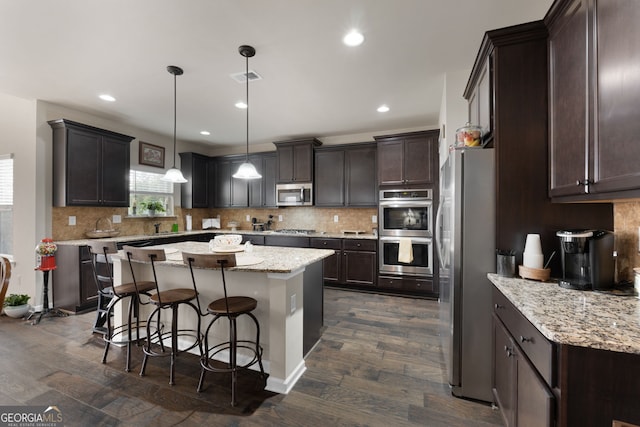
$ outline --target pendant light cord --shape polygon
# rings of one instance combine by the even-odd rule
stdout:
[[[246,102],[247,106],[246,111],[246,153],[245,162],[248,163],[249,143],[249,86],[248,63],[248,56],[245,56],[246,70],[245,69],[246,87]]]
[[[177,116],[177,77],[175,73],[174,74],[174,126],[173,133],[174,151],[174,155],[173,168],[176,168],[176,138]]]

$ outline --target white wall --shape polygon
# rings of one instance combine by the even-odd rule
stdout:
[[[46,236],[46,225],[42,220],[46,215],[46,209],[41,199],[42,193],[38,188],[40,183],[37,176],[36,171],[44,166],[44,160],[38,151],[39,142],[36,137],[36,102],[7,95],[0,94],[0,128],[2,132],[0,139],[0,153],[4,154],[13,153],[14,159],[13,253],[16,262],[9,285],[8,294],[15,293],[22,293],[31,295],[30,304],[38,303],[33,298],[36,294],[37,283],[41,283],[42,279],[34,270],[35,258],[35,247],[41,238]]]
[[[449,151],[448,147],[455,143],[455,133],[457,129],[465,125],[468,119],[468,103],[463,97],[463,93],[470,75],[471,70],[462,70],[458,71],[451,71],[446,73],[439,120],[440,129],[445,128],[444,135],[441,135],[439,151],[440,153],[440,167],[446,161]]]

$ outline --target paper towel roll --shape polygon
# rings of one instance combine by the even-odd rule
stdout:
[[[186,229],[187,231],[191,231],[192,229],[192,216],[190,215],[186,215]]]

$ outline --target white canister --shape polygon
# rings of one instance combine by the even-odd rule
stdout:
[[[186,215],[186,229],[187,231],[191,231],[192,229],[192,216],[190,215]]]
[[[523,255],[523,263],[524,267],[538,269],[543,269],[543,254],[530,253],[526,252]]]
[[[542,254],[540,235],[538,234],[528,234],[526,240],[524,251],[524,253],[538,254]]]

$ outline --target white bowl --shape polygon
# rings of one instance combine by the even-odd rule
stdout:
[[[24,305],[14,306],[5,306],[4,309],[5,314],[10,317],[15,318],[21,318],[25,316],[29,311],[30,309],[30,305],[28,304],[22,304]]]
[[[213,245],[217,247],[222,246],[237,246],[241,244],[242,240],[242,236],[235,234],[225,234],[219,235],[214,237]]]

